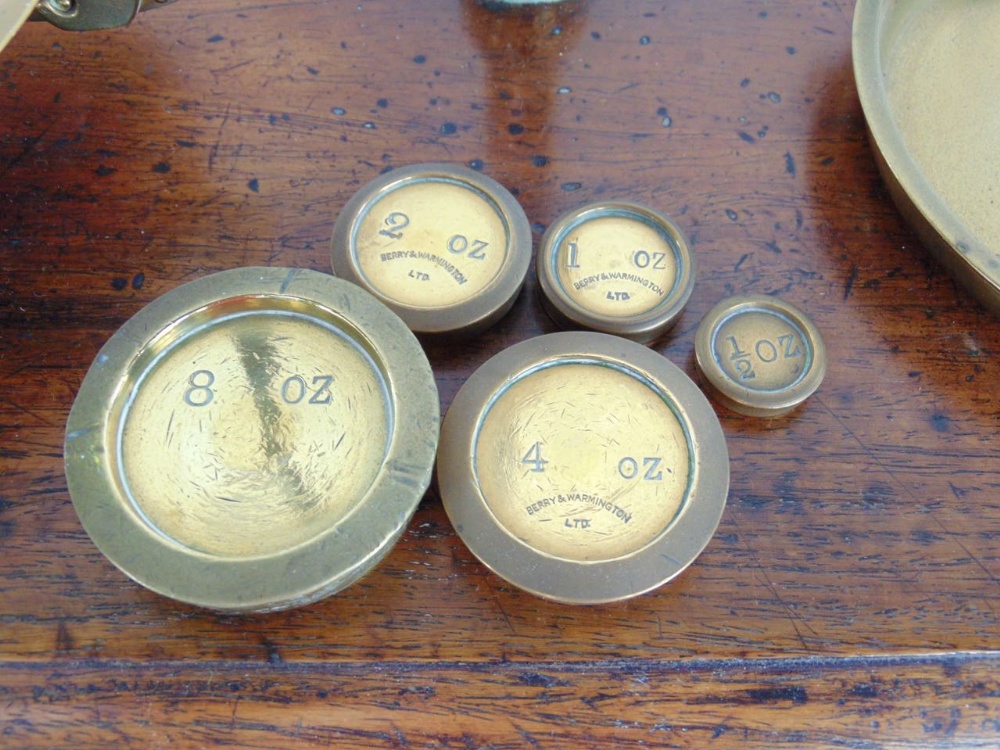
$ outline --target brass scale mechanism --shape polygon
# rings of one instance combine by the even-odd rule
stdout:
[[[174,0],[0,0],[0,51],[26,20],[44,20],[62,29],[74,31],[84,31],[115,28],[129,24],[140,11],[169,3]]]
[[[174,0],[43,0],[37,4],[31,20],[45,20],[63,29],[80,31],[112,28],[128,25],[138,12],[169,3]]]

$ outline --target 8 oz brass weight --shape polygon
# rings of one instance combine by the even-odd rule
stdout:
[[[305,604],[344,588],[378,563],[403,531],[429,483],[438,438],[439,408],[436,384],[422,348],[400,319],[359,287],[319,272],[276,268],[243,268],[206,276],[167,293],[136,314],[102,348],[82,384],[68,420],[65,453],[68,487],[83,525],[102,552],[128,575],[151,589],[180,600],[223,611],[265,611]]]

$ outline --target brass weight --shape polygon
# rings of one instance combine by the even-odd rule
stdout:
[[[692,292],[695,278],[695,261],[685,234],[672,220],[648,206],[624,201],[610,201],[587,205],[570,211],[558,218],[545,232],[537,256],[537,274],[545,306],[551,317],[564,328],[585,328],[618,335],[645,343],[659,338],[676,323]]]
[[[531,230],[522,208],[508,191],[493,179],[465,167],[440,164],[419,164],[394,170],[372,181],[350,199],[336,220],[331,243],[333,272],[366,288],[392,309],[417,333],[429,335],[470,335],[491,326],[510,309],[524,282],[532,252]]]
[[[707,545],[721,517],[728,491],[729,463],[724,437],[713,409],[694,383],[678,368],[652,350],[619,337],[590,332],[567,332],[541,336],[512,346],[490,359],[465,382],[445,416],[436,471],[445,509],[461,537],[481,562],[505,579],[539,596],[569,603],[592,604],[625,599],[652,590],[682,572]]]
[[[799,308],[779,298],[763,295],[731,297],[719,303],[706,314],[697,329],[695,348],[698,368],[720,402],[732,410],[745,415],[760,417],[778,417],[786,414],[804,401],[820,386],[827,368],[827,356],[821,334],[809,317]]]
[[[244,268],[211,275],[176,288],[137,313],[103,347],[82,384],[68,420],[65,453],[68,487],[82,523],[100,550],[129,576],[155,591],[183,601],[223,611],[266,611],[304,604],[340,590],[376,565],[403,531],[429,483],[438,437],[439,404],[434,376],[418,342],[398,317],[359,287],[319,272],[278,268]]]

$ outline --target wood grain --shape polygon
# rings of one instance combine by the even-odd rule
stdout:
[[[876,173],[850,68],[849,1],[593,0],[502,14],[470,0],[251,3],[247,0],[181,0],[114,32],[69,35],[42,24],[27,25],[0,55],[0,541],[0,747],[31,747],[384,746],[458,747],[719,746],[988,747],[1000,737],[1000,463],[997,380],[1000,325],[934,264],[895,211]],[[654,347],[693,375],[694,329],[714,302],[733,293],[777,293],[808,311],[823,332],[832,361],[819,393],[786,419],[765,422],[718,410],[732,455],[729,505],[710,547],[681,578],[653,594],[614,606],[575,608],[537,600],[488,573],[457,539],[432,489],[396,550],[361,583],[306,609],[251,618],[219,616],[165,600],[130,582],[94,549],[71,508],[62,467],[63,429],[76,389],[103,342],[139,308],[188,279],[239,265],[288,265],[330,272],[328,241],[339,209],[361,185],[387,169],[426,160],[472,165],[516,192],[537,236],[564,211],[597,199],[637,199],[672,215],[690,235],[700,268],[695,292],[677,329]],[[489,332],[460,346],[427,345],[445,409],[470,372],[507,345],[552,330],[531,275],[512,312]]]
[[[751,672],[741,662],[598,662],[582,667],[556,663],[484,665],[438,663],[434,665],[381,664],[275,665],[235,668],[227,664],[73,663],[48,676],[18,667],[4,669],[0,695],[7,703],[10,719],[4,739],[21,748],[51,748],[53,738],[122,747],[177,747],[302,748],[335,745],[363,748],[438,748],[687,747],[742,748],[834,746],[860,748],[903,747],[995,747],[1000,720],[991,707],[1000,687],[992,660],[956,657],[939,661],[920,658],[761,663]]]

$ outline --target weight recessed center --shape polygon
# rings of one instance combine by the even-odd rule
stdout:
[[[440,180],[408,183],[384,195],[370,207],[357,229],[355,243],[358,264],[371,286],[397,303],[422,308],[440,308],[464,302],[481,292],[496,276],[504,264],[507,253],[507,231],[497,208],[486,196],[467,187]]]
[[[673,291],[678,275],[678,263],[674,249],[660,229],[632,218],[617,216],[605,216],[580,223],[562,239],[556,251],[555,267],[562,286],[573,300],[592,313],[613,318],[627,318],[647,313],[661,303]]]
[[[169,346],[141,373],[121,418],[119,453],[121,480],[135,507],[159,533],[192,549],[217,556],[240,557],[267,555],[300,545],[343,518],[363,496],[377,474],[385,456],[392,419],[384,379],[366,352],[335,330],[290,312],[267,310],[218,318]]]
[[[664,395],[625,369],[595,360],[585,362],[556,364],[521,376],[495,399],[483,421],[475,444],[476,470],[486,504],[507,531],[534,548],[558,558],[582,562],[613,559],[640,549],[666,530],[686,499],[690,475],[691,452],[685,431]]]
[[[713,340],[713,352],[718,366],[733,380],[749,390],[769,392],[793,386],[808,372],[811,351],[800,328],[784,315],[772,310],[761,309],[752,314],[732,315],[719,326]]]
[[[384,173],[357,192],[344,207],[336,220],[331,241],[331,261],[335,274],[364,287],[395,311],[414,332],[431,336],[466,336],[488,328],[509,310],[523,284],[532,253],[531,229],[521,206],[503,186],[483,174],[452,164],[417,164]]]

